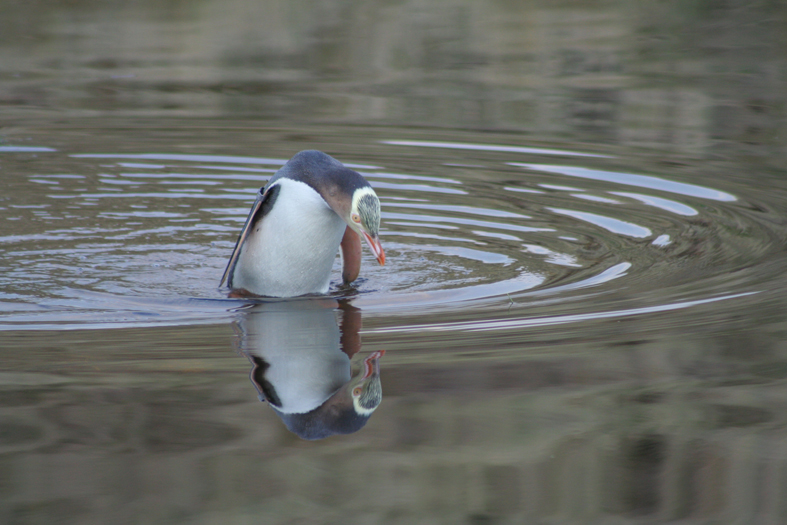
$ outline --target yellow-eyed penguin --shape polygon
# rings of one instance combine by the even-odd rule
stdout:
[[[314,150],[300,151],[280,169],[259,192],[237,241],[220,284],[226,282],[235,295],[255,295],[277,297],[290,297],[313,293],[324,293],[328,290],[331,272],[337,251],[341,247],[343,265],[342,276],[345,283],[353,282],[359,274],[361,257],[361,236],[365,239],[380,265],[385,263],[385,255],[379,239],[380,201],[365,178],[325,153]]]

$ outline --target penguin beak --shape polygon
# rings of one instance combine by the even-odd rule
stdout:
[[[379,264],[383,266],[385,262],[385,254],[378,237],[373,237],[363,230],[361,232],[366,241],[376,258]]]
[[[380,350],[371,354],[364,359],[364,372],[361,379],[366,379],[372,377],[379,377],[380,370],[379,367],[379,359],[385,354],[385,350]]]
[[[355,385],[352,391],[353,405],[356,411],[359,415],[368,416],[375,410],[380,403],[382,398],[382,390],[380,382],[380,376],[379,359],[384,355],[385,351],[381,350],[371,354],[364,359],[361,371],[362,375],[356,380],[350,383]]]

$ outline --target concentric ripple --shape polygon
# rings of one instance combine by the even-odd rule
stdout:
[[[401,257],[392,257],[400,267],[387,281],[387,297],[364,298],[359,304],[378,304],[383,301],[409,303],[397,296],[420,292],[418,303],[492,299],[504,293],[511,303],[547,296],[560,296],[563,304],[580,289],[579,299],[591,294],[619,294],[621,288],[636,289],[640,300],[650,294],[662,296],[667,288],[676,293],[675,299],[683,297],[680,286],[696,289],[688,296],[700,301],[709,299],[696,291],[698,273],[707,285],[716,277],[727,275],[755,253],[773,251],[773,231],[744,212],[752,206],[728,191],[654,175],[575,165],[578,157],[610,158],[606,156],[573,151],[493,145],[386,140],[385,145],[462,151],[461,162],[443,163],[440,169],[462,183],[463,195],[410,204],[405,191],[395,195],[400,200],[386,203],[388,235],[396,238]],[[526,163],[510,160],[512,153],[566,158],[567,164]],[[415,278],[406,272],[429,251],[435,251]],[[720,290],[708,285],[707,294],[726,298],[727,288]],[[403,236],[413,237],[407,244],[398,239]]]
[[[639,173],[615,167],[625,162],[613,156],[558,148],[407,140],[394,137],[368,145],[374,154],[361,160],[333,152],[341,161],[362,173],[377,191],[383,205],[381,236],[388,257],[382,268],[365,252],[361,278],[350,288],[340,287],[338,258],[332,296],[347,296],[370,316],[485,307],[497,308],[556,302],[581,314],[603,297],[636,299],[657,308],[757,292],[749,287],[719,286],[718,280],[773,253],[775,240],[786,236],[764,210],[726,188],[685,181],[669,174]],[[6,146],[0,152],[6,165],[20,173],[10,197],[0,202],[5,226],[0,238],[7,269],[0,277],[0,328],[131,326],[166,323],[216,322],[238,304],[216,286],[257,189],[285,162],[286,158],[165,153],[61,152],[44,144],[22,148]]]

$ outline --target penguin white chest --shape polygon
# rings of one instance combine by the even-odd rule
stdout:
[[[277,197],[267,214],[254,225],[243,246],[234,273],[233,286],[260,295],[284,297],[327,292],[332,268],[346,225],[317,192],[305,183],[288,179],[280,179]]]

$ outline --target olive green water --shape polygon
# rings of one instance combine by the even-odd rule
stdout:
[[[787,522],[787,240],[785,6],[766,2],[250,2],[232,1],[13,3],[3,6],[0,32],[0,523],[332,523],[739,524]],[[380,268],[366,250],[360,279],[350,288],[334,285],[328,297],[281,301],[231,300],[217,284],[258,187],[295,152],[320,148],[365,175],[380,196],[386,265]],[[251,365],[258,359],[298,370],[297,381],[274,384],[284,399],[319,381],[326,362],[358,365],[378,350],[383,400],[360,431],[310,442],[297,437],[259,396]]]

